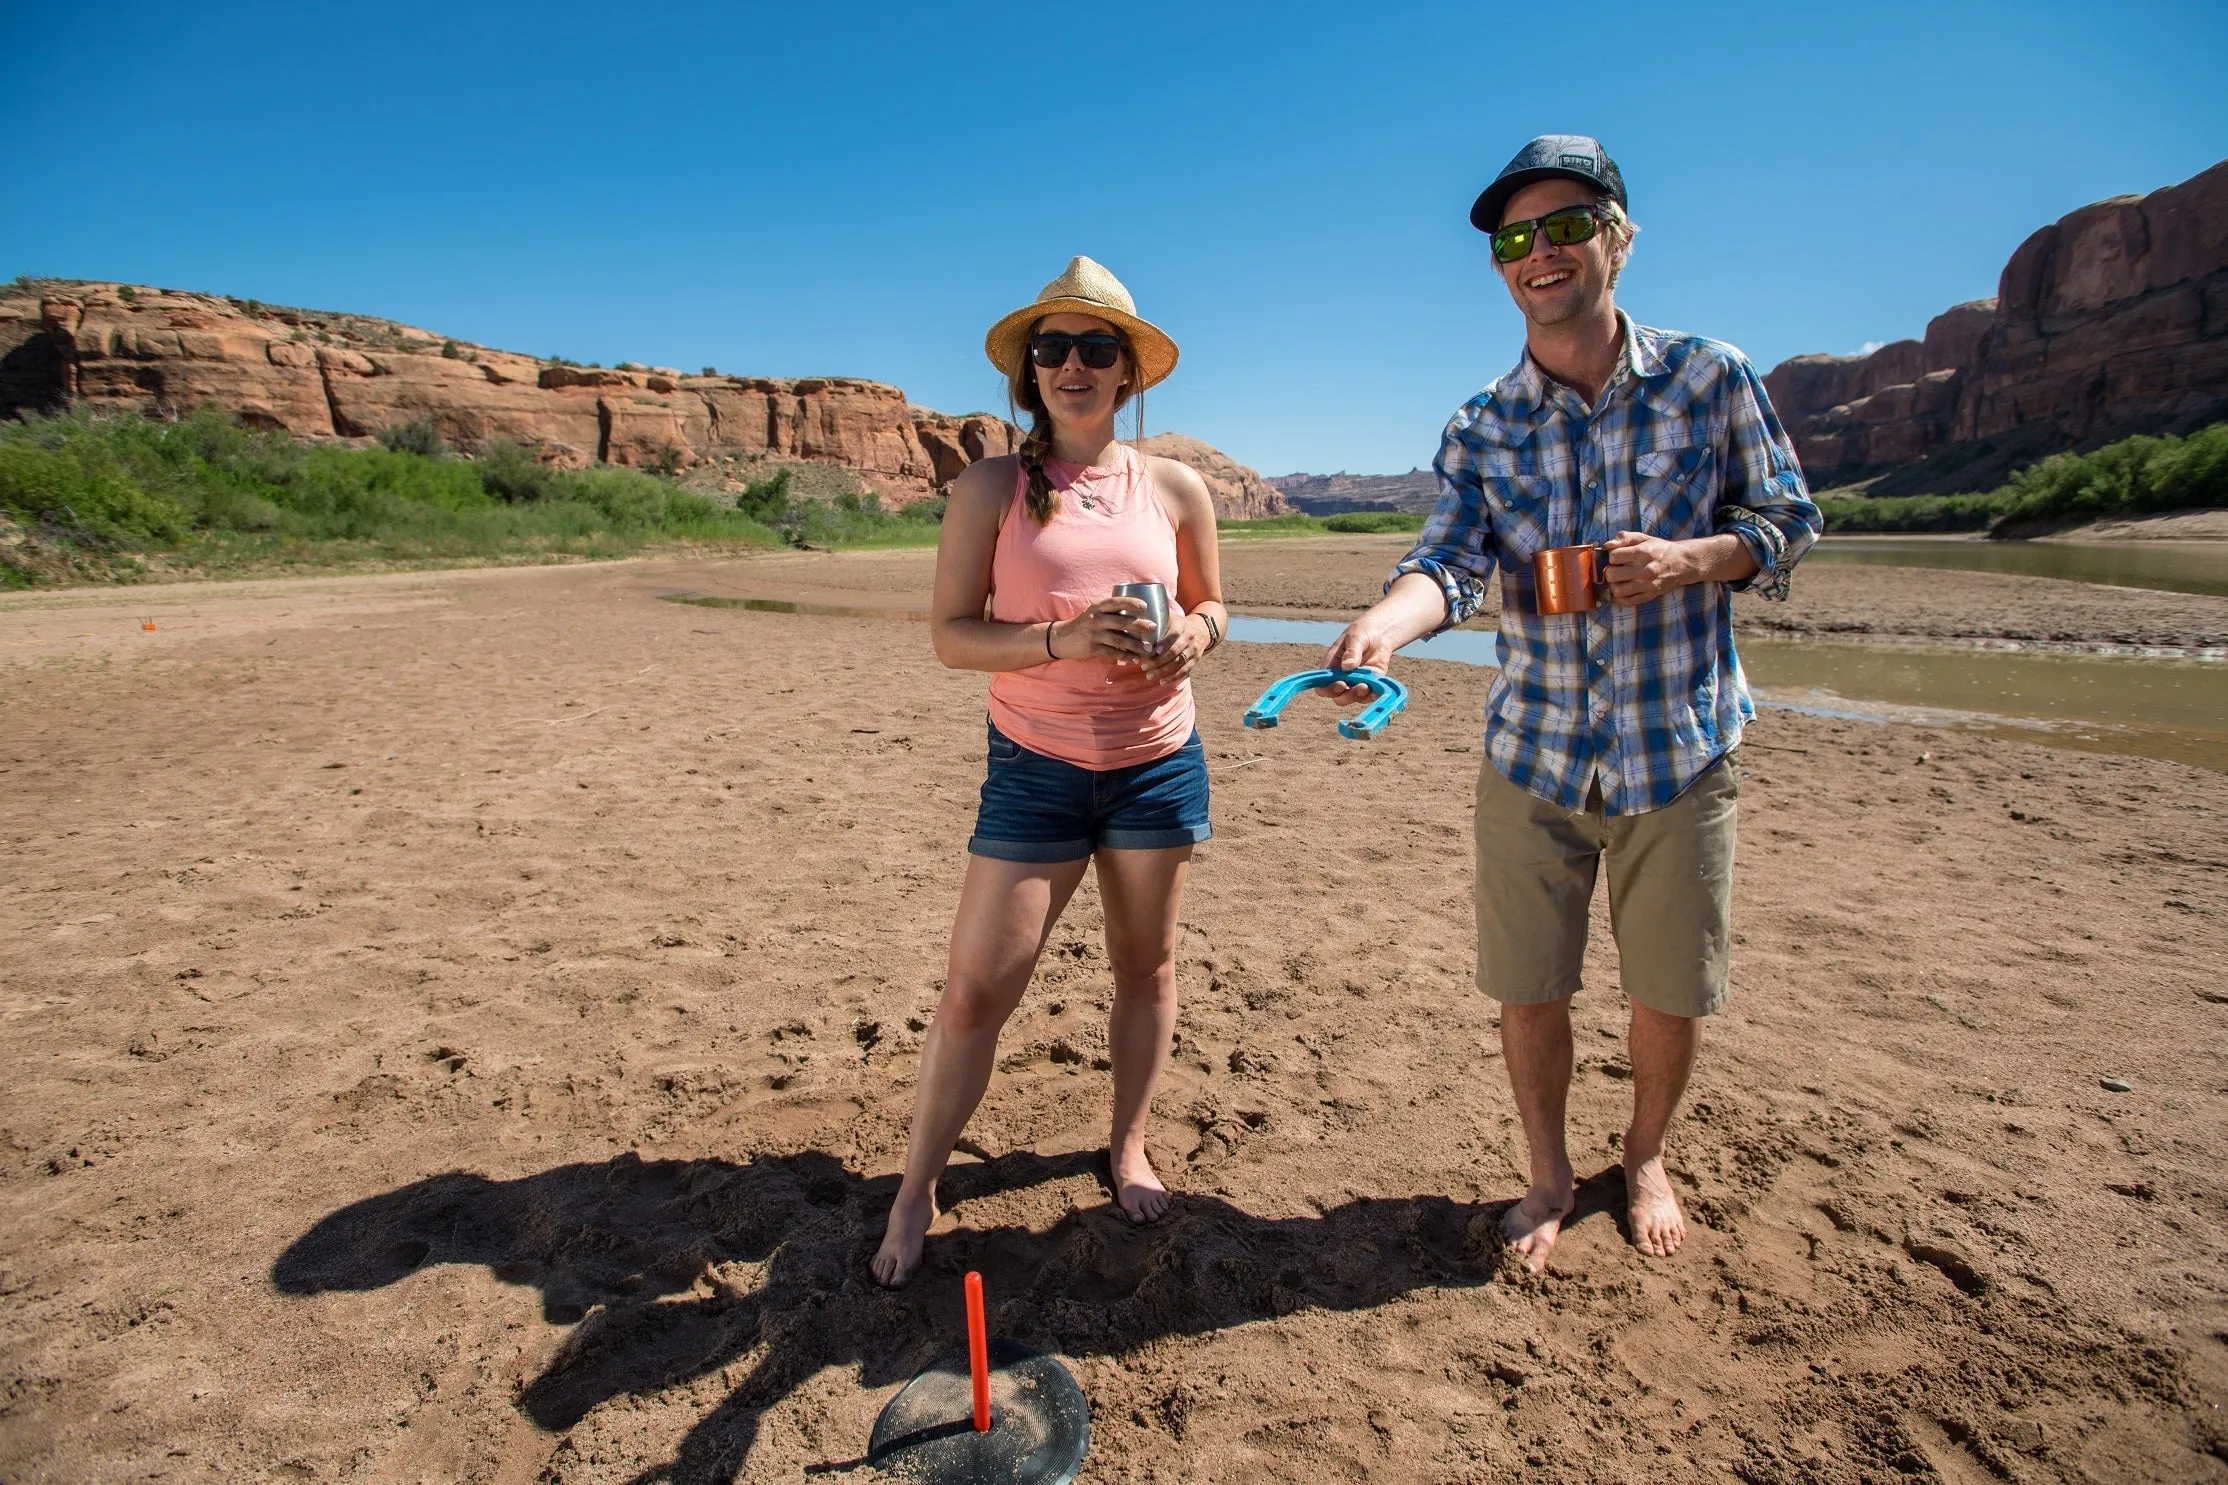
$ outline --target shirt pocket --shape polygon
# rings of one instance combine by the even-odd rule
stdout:
[[[1707,444],[1658,449],[1634,457],[1635,499],[1641,529],[1648,534],[1672,539],[1709,534],[1712,502],[1709,497],[1714,485],[1714,452]]]
[[[1480,473],[1481,486],[1491,514],[1496,546],[1517,563],[1528,563],[1533,553],[1553,545],[1551,516],[1555,481],[1549,476],[1487,473]]]

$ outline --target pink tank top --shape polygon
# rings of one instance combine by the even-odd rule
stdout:
[[[1070,619],[1111,594],[1118,582],[1158,581],[1170,591],[1172,621],[1178,581],[1176,531],[1153,487],[1145,457],[1124,444],[1111,467],[1087,467],[1049,459],[1044,466],[1058,497],[1051,520],[1040,527],[1026,509],[1027,472],[1017,471],[1015,493],[1001,527],[994,554],[989,618],[999,622],[1028,623]],[[1189,681],[1150,683],[1138,668],[1103,659],[1058,659],[1025,670],[997,672],[991,679],[989,712],[999,731],[1027,748],[1095,772],[1155,761],[1181,750],[1194,729],[1194,708]]]

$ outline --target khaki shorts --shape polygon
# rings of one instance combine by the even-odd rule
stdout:
[[[1488,761],[1480,772],[1475,817],[1478,986],[1503,1004],[1531,1005],[1565,999],[1578,991],[1598,864],[1607,857],[1612,930],[1620,951],[1622,985],[1630,999],[1666,1014],[1692,1018],[1719,1012],[1727,1001],[1731,889],[1739,769],[1736,749],[1721,758],[1662,810],[1609,818],[1597,808],[1573,813],[1509,783]]]

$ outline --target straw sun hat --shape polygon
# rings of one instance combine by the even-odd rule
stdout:
[[[1118,326],[1128,337],[1135,354],[1142,390],[1166,378],[1174,369],[1180,352],[1169,335],[1136,314],[1132,295],[1107,269],[1088,257],[1076,256],[1059,277],[1043,287],[1034,302],[1001,318],[986,334],[985,350],[993,364],[1010,376],[1021,361],[1030,329],[1037,320],[1053,314],[1074,313],[1097,317]]]

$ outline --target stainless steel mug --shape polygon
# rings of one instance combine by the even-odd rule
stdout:
[[[1157,582],[1132,582],[1115,585],[1112,596],[1140,599],[1145,605],[1145,616],[1154,623],[1154,634],[1149,642],[1155,654],[1170,637],[1171,631],[1169,594],[1165,586]]]

